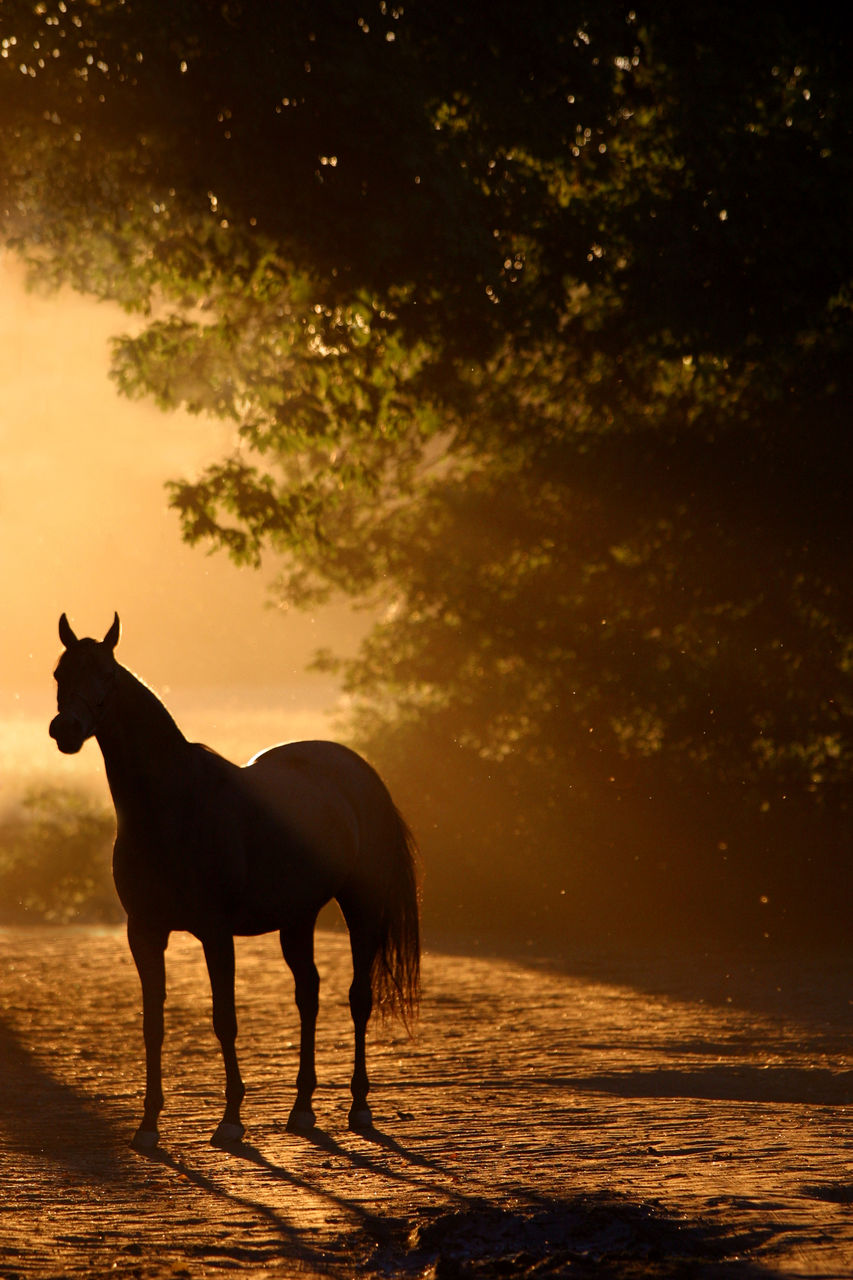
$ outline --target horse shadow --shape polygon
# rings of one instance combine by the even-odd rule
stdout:
[[[334,1211],[350,1225],[344,1241],[339,1241],[336,1249],[335,1242],[314,1243],[298,1220],[291,1220],[286,1211],[235,1189],[233,1178],[218,1179],[215,1172],[202,1170],[197,1161],[161,1146],[133,1149],[144,1162],[167,1169],[218,1203],[255,1214],[277,1236],[278,1248],[272,1251],[256,1245],[217,1247],[218,1254],[227,1253],[232,1262],[261,1264],[284,1259],[330,1277],[351,1277],[356,1259],[363,1267],[377,1251],[392,1251],[393,1243],[406,1229],[402,1220],[371,1210],[356,1199],[330,1189],[327,1183],[299,1173],[273,1160],[249,1140],[217,1144],[227,1160],[253,1166],[273,1184],[280,1184],[285,1195],[302,1193],[320,1201]],[[342,1145],[330,1134],[318,1128],[290,1137],[316,1149],[318,1154],[350,1163],[351,1170],[407,1180],[405,1175],[393,1173],[373,1159],[369,1152],[356,1151]],[[361,1134],[366,1143],[403,1158],[417,1168],[441,1175],[441,1166],[405,1149],[394,1138],[373,1128]]]
[[[623,1195],[591,1193],[562,1198],[521,1185],[501,1186],[500,1203],[452,1186],[453,1169],[442,1161],[428,1158],[378,1128],[364,1131],[359,1146],[344,1145],[328,1132],[317,1128],[291,1138],[315,1149],[318,1155],[348,1164],[350,1172],[368,1172],[410,1190],[406,1215],[380,1212],[323,1184],[309,1173],[295,1173],[246,1140],[230,1146],[228,1156],[254,1167],[274,1183],[323,1198],[330,1207],[344,1212],[351,1228],[343,1238],[315,1246],[285,1215],[222,1186],[181,1159],[157,1147],[143,1157],[167,1166],[207,1193],[260,1213],[279,1236],[282,1257],[331,1277],[351,1277],[354,1267],[368,1274],[403,1277],[428,1274],[460,1280],[496,1280],[504,1275],[536,1276],[538,1280],[555,1280],[568,1274],[582,1279],[648,1272],[662,1278],[688,1274],[707,1280],[763,1280],[771,1273],[742,1255],[762,1243],[779,1228],[727,1234],[725,1228],[673,1217],[656,1204],[636,1202]],[[386,1156],[395,1157],[394,1168],[387,1165]]]

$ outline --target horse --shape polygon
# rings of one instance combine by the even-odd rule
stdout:
[[[58,630],[64,649],[56,666],[57,712],[48,731],[62,753],[74,754],[93,736],[101,749],[118,823],[113,855],[114,884],[127,915],[127,938],[141,983],[146,1071],[143,1116],[132,1142],[139,1149],[156,1147],[163,1096],[161,1066],[166,991],[165,953],[171,931],[187,931],[201,941],[211,986],[214,1030],[220,1045],[226,1076],[224,1115],[210,1141],[218,1147],[240,1142],[246,1130],[239,1114],[245,1091],[236,1055],[235,968],[234,937],[278,931],[283,956],[292,973],[301,1027],[295,1101],[286,1124],[290,1131],[310,1131],[317,1121],[311,1104],[316,1082],[314,1055],[320,977],[314,962],[314,926],[321,907],[335,898],[348,926],[353,967],[348,999],[356,1038],[348,1122],[352,1130],[369,1130],[374,1122],[367,1100],[366,1029],[374,1004],[409,1023],[416,1011],[419,992],[420,941],[415,842],[381,778],[363,758],[343,745],[327,741],[290,742],[262,751],[242,768],[201,744],[188,741],[156,694],[114,658],[121,631],[118,613],[103,640],[76,637],[64,612]]]

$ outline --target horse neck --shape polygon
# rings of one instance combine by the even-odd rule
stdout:
[[[111,701],[96,734],[104,759],[108,780],[117,808],[135,800],[148,801],[174,777],[174,767],[190,746],[165,706],[153,692],[128,670],[119,665]]]

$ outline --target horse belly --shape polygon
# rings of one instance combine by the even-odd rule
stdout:
[[[322,849],[305,845],[291,837],[286,841],[271,841],[252,849],[247,860],[247,874],[241,892],[232,899],[233,933],[254,934],[283,928],[292,920],[316,916],[323,905],[335,896],[340,884],[340,877],[335,859],[325,854]]]
[[[117,839],[113,859],[113,877],[119,897],[128,916],[156,928],[168,931],[187,931],[201,936],[213,926],[228,928],[231,917],[244,898],[246,877],[245,861],[236,842],[230,844],[231,857],[227,861],[217,857],[209,842],[156,840],[142,842]]]

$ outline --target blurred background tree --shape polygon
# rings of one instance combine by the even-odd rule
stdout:
[[[276,592],[297,607],[344,593],[379,611],[380,620],[343,675],[354,706],[349,732],[379,765],[422,838],[429,918],[457,929],[511,928],[517,935],[721,933],[792,940],[844,931],[849,920],[853,602],[849,548],[853,157],[845,21],[789,4],[662,6],[497,1],[486,16],[443,0],[309,3],[7,2],[2,9],[0,204],[5,236],[47,286],[65,281],[145,315],[142,332],[115,342],[114,375],[122,392],[233,419],[239,443],[231,457],[171,489],[186,537],[256,565],[271,550],[282,564]]]
[[[86,924],[116,923],[124,917],[113,887],[110,871],[115,822],[112,812],[81,791],[63,787],[35,786],[25,792],[19,804],[0,816],[0,923],[8,925],[25,923]]]

